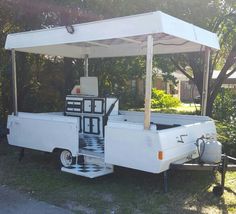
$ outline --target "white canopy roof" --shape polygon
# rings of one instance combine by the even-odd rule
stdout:
[[[59,27],[26,32],[21,33],[9,34],[6,41],[5,48],[11,50],[13,49],[17,51],[68,57],[77,58],[84,58],[85,55],[89,55],[89,58],[108,57],[130,56],[145,55],[147,44],[147,35],[153,35],[154,41],[154,54],[160,54],[194,52],[204,50],[205,46],[215,50],[219,49],[219,44],[217,35],[208,31],[168,15],[159,11],[155,12],[131,16],[98,21],[73,25],[74,29],[74,34],[68,33],[66,27]]]

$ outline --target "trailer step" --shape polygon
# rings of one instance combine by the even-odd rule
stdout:
[[[104,163],[104,155],[100,155],[102,156],[93,153],[91,154],[90,154],[86,152],[84,153],[78,153],[78,156],[82,156],[91,158],[98,159],[102,160]]]
[[[72,166],[68,168],[64,167],[61,168],[61,171],[69,173],[86,177],[90,178],[94,178],[109,174],[113,173],[113,166],[111,165],[109,165],[109,167],[104,165],[92,164],[75,164],[77,165],[72,165]]]
[[[99,137],[95,136],[87,136],[81,135],[79,141],[80,139],[80,144],[79,153],[83,155],[89,155],[104,158],[104,138]]]

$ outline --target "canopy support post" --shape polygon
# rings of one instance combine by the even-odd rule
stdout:
[[[88,69],[88,55],[86,54],[84,58],[84,76],[87,77],[89,76]]]
[[[210,52],[211,52],[210,48],[206,47],[205,46],[204,61],[204,65],[203,82],[202,96],[201,109],[201,115],[204,116],[206,115],[207,104],[208,96],[208,90],[209,76],[209,72],[210,56]]]
[[[152,35],[148,35],[147,40],[147,47],[146,64],[146,80],[145,97],[145,105],[144,122],[144,129],[147,130],[150,128],[151,112],[151,98],[152,80],[152,69],[153,51],[153,37]]]
[[[15,50],[13,50],[11,51],[12,55],[12,89],[13,105],[13,111],[15,116],[19,115],[18,114],[18,110],[17,97],[17,84],[16,69],[16,54]]]

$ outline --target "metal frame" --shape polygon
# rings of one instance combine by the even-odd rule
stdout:
[[[148,130],[150,128],[151,108],[151,99],[152,77],[152,72],[153,50],[153,36],[148,34],[147,39],[147,43],[146,64],[146,81],[145,86],[146,84],[145,93],[145,104],[144,125],[144,129]],[[205,46],[204,63],[203,85],[202,96],[201,111],[201,115],[206,115],[207,102],[208,98],[208,90],[209,74],[210,52],[211,52],[210,48],[206,47]],[[14,115],[18,115],[17,89],[16,63],[16,51],[12,49],[12,82],[13,104],[13,109]],[[84,60],[84,76],[88,77],[89,76],[88,65],[88,55],[85,55]]]
[[[185,170],[208,171],[213,171],[211,172],[218,171],[221,175],[221,180],[220,185],[218,185],[213,188],[213,192],[216,196],[220,196],[224,193],[225,183],[225,176],[227,171],[236,171],[236,164],[228,164],[229,160],[233,160],[235,161],[236,159],[226,155],[222,155],[221,162],[217,164],[212,164],[194,163],[196,164],[191,163],[177,164],[172,164],[170,165],[170,169],[175,170]],[[164,190],[166,193],[168,189],[167,176],[168,175],[164,174]]]
[[[210,57],[211,49],[207,47],[205,47],[204,58],[204,64],[203,83],[201,105],[201,115],[204,116],[206,115],[207,103],[208,99],[208,95],[209,79],[209,71]]]
[[[205,60],[202,99],[202,115],[206,114],[208,86],[209,66],[210,50],[216,50],[220,48],[217,35],[193,25],[161,12],[161,11],[154,12],[130,16],[74,25],[73,26],[75,30],[73,34],[65,34],[65,26],[50,29],[46,29],[8,35],[6,40],[5,49],[12,50],[13,95],[14,109],[14,115],[18,114],[17,105],[16,72],[15,51],[52,55],[59,55],[65,57],[80,58],[84,58],[84,76],[89,77],[88,64],[88,54],[90,58],[107,57],[134,56],[146,55],[147,59],[146,72],[145,111],[144,129],[149,129],[150,123],[151,99],[152,63],[153,54],[183,53],[201,51],[203,46],[205,47]],[[91,34],[87,32],[96,32]],[[47,36],[47,40],[43,39]],[[177,29],[182,29],[181,32]],[[163,44],[166,44],[164,49]],[[169,36],[167,40],[166,35]]]
[[[13,111],[15,116],[19,115],[18,114],[18,109],[17,94],[17,83],[16,68],[16,51],[14,50],[10,51],[12,52],[12,88],[13,104]]]
[[[86,54],[84,58],[84,76],[87,77],[89,76],[88,65],[88,60],[89,56]]]

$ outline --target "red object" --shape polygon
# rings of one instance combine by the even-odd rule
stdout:
[[[80,88],[76,88],[76,94],[80,94]]]

